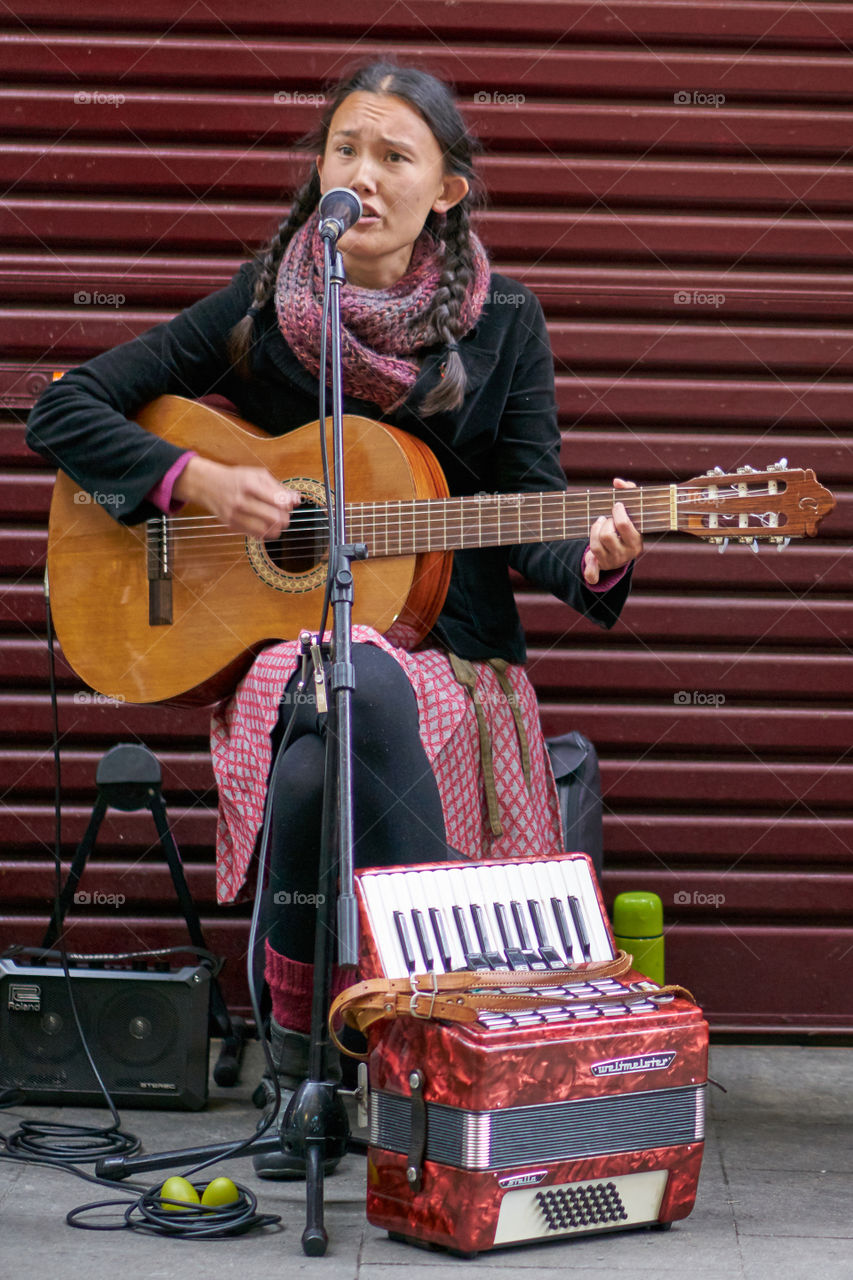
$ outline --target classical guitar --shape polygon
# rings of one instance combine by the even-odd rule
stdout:
[[[318,626],[326,576],[327,526],[317,423],[275,438],[230,415],[179,397],[161,397],[141,411],[137,421],[156,435],[221,462],[263,466],[303,496],[284,535],[269,542],[234,533],[201,510],[187,507],[178,515],[157,517],[134,527],[122,526],[107,512],[115,495],[86,493],[62,471],[58,476],[50,513],[48,565],[54,623],[68,663],[88,685],[109,696],[130,702],[209,703],[229,693],[261,647]],[[442,607],[450,576],[453,550],[587,536],[594,519],[611,511],[615,491],[477,494],[450,498],[441,469],[428,448],[414,437],[365,418],[345,419],[348,540],[367,545],[368,558],[355,564],[355,619],[410,645],[427,634]],[[809,470],[792,470],[782,463],[763,471],[714,472],[683,482],[617,492],[643,532],[678,530],[717,542],[727,538],[779,542],[816,531],[818,523],[834,507],[834,499]]]

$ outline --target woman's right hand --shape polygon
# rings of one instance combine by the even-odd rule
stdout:
[[[287,528],[293,508],[300,502],[300,493],[283,487],[265,468],[227,465],[199,456],[191,458],[175,481],[173,495],[177,500],[201,507],[218,518],[230,529],[259,538],[274,538]]]

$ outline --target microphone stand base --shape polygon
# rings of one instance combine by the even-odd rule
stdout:
[[[338,1160],[346,1153],[350,1132],[346,1108],[335,1084],[310,1080],[302,1081],[288,1107],[282,1128],[283,1150],[297,1160],[304,1159],[306,1174],[306,1225],[302,1238],[303,1251],[308,1256],[317,1257],[325,1254],[329,1238],[324,1226],[324,1167],[327,1162]]]
[[[343,1100],[335,1083],[309,1080],[302,1081],[288,1105],[282,1126],[283,1147],[296,1158],[308,1160],[310,1152],[316,1148],[322,1147],[323,1162],[341,1158],[346,1152],[350,1134],[349,1120]]]

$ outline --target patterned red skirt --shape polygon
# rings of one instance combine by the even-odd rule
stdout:
[[[534,691],[522,666],[507,666],[504,678],[511,686],[527,740],[529,767],[525,776],[519,730],[507,692],[495,670],[487,662],[474,662],[477,697],[491,742],[495,793],[490,813],[481,763],[481,737],[472,696],[456,679],[447,655],[438,649],[407,652],[366,626],[353,627],[353,642],[375,644],[392,656],[406,673],[417,699],[421,739],[436,779],[444,815],[448,843],[471,859],[555,854],[563,850],[556,789],[543,738]],[[270,734],[278,719],[281,693],[300,661],[298,642],[283,642],[262,652],[230,700],[215,708],[211,731],[211,752],[219,796],[217,839],[217,896],[220,903],[233,902],[246,884],[262,819],[271,759]]]

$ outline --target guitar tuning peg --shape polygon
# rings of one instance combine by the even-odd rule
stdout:
[[[751,548],[754,553],[758,554],[759,550],[759,544],[757,538],[753,538],[750,544]]]
[[[768,471],[779,471],[786,470],[788,466],[788,459],[784,457],[778,460],[778,462],[768,465],[766,469]]]
[[[777,545],[777,551],[781,552],[784,551],[791,541],[791,537],[787,536],[785,537],[781,537],[773,540]]]
[[[719,549],[719,554],[723,554],[729,544],[730,539],[726,537],[718,540],[720,544]]]
[[[737,468],[737,473],[740,474],[755,473],[757,469],[749,465],[745,465]]]

